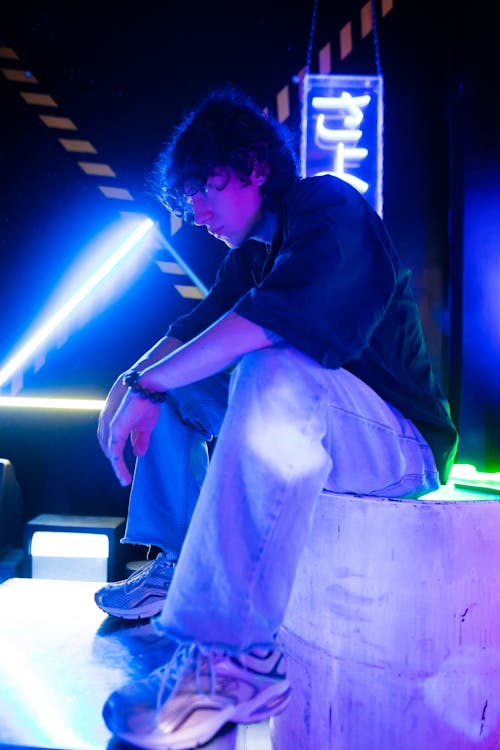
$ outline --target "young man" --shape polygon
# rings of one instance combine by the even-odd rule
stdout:
[[[410,284],[410,274],[399,258],[380,218],[357,191],[332,175],[299,180],[292,148],[282,128],[241,93],[225,90],[212,92],[178,126],[160,157],[155,174],[159,196],[168,209],[205,228],[230,247],[208,296],[114,384],[100,418],[99,440],[121,484],[130,484],[131,476],[123,457],[126,440],[131,440],[137,460],[124,542],[159,546],[163,553],[129,581],[110,584],[96,594],[96,602],[108,613],[123,617],[158,615],[154,627],[179,646],[171,662],[148,677],[112,693],[104,708],[105,721],[113,733],[139,747],[181,749],[207,742],[226,722],[258,722],[284,709],[289,696],[284,659],[277,637],[318,496],[324,487],[334,492],[391,497],[422,495],[446,482],[458,440],[446,400],[434,378]],[[206,444],[215,435],[218,442],[208,463]]]

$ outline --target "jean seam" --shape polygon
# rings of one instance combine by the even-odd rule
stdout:
[[[406,435],[383,422],[372,418],[361,415],[357,412],[349,409],[345,409],[337,405],[330,402],[327,407],[331,411],[337,411],[347,415],[367,425],[371,425],[387,432],[393,433],[395,435],[400,439],[406,439],[418,441],[416,436],[412,435]]]
[[[399,481],[383,487],[373,492],[366,493],[366,497],[376,497],[382,493],[390,492],[393,487],[400,487],[403,481],[408,478],[420,479],[431,478],[436,480],[437,485],[439,485],[439,472],[437,471],[412,472],[405,473]],[[422,494],[424,494],[424,490],[422,490]]]
[[[189,481],[191,465],[191,453],[193,442],[193,432],[191,428],[186,431],[186,438],[184,448],[184,456],[183,465],[185,468],[183,475],[182,490],[182,516],[180,520],[177,538],[177,554],[180,555],[183,542],[187,533],[189,509],[188,510],[189,498]]]

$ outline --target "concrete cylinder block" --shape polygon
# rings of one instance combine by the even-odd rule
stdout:
[[[272,750],[498,750],[500,746],[500,503],[493,499],[454,501],[429,499],[397,500],[324,493],[319,498],[310,538],[302,556],[281,633],[288,656],[288,672],[293,688],[292,700],[285,712],[271,721]]]

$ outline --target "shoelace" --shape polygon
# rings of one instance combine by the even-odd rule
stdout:
[[[183,644],[178,647],[171,660],[166,666],[157,671],[163,671],[157,698],[157,712],[162,708],[164,695],[168,697],[173,694],[183,675],[189,669],[193,669],[195,676],[195,685],[197,693],[201,695],[210,695],[214,693],[216,684],[215,659],[219,654],[211,650],[205,649],[200,644]],[[209,677],[209,690],[204,690],[201,684],[201,677],[208,673]],[[204,671],[203,666],[207,665],[208,669]]]
[[[213,650],[198,644],[191,643],[179,645],[169,663],[157,670],[154,674],[160,681],[157,697],[156,711],[160,711],[164,703],[164,695],[166,700],[174,693],[185,673],[190,669],[194,670],[196,692],[200,695],[214,695],[216,686],[216,661],[225,654],[221,651]],[[268,674],[278,676],[278,670],[283,661],[280,653]],[[209,688],[204,690],[200,679],[207,674],[209,678]],[[273,652],[260,655],[262,662],[266,660]],[[254,654],[258,658],[259,654]],[[254,671],[249,667],[250,671]]]
[[[126,586],[127,589],[132,588],[139,584],[155,567],[166,567],[171,568],[175,567],[175,561],[168,561],[165,557],[164,553],[159,553],[156,558],[144,564],[127,579]]]
[[[132,588],[140,582],[150,571],[156,562],[156,559],[146,563],[133,573],[127,580],[125,586],[126,589]]]

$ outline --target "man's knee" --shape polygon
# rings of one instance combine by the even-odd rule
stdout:
[[[317,362],[295,348],[282,344],[272,346],[247,353],[241,359],[233,372],[232,380],[249,377],[254,381],[258,381],[270,387],[276,382],[284,381],[292,384],[311,377],[311,373],[315,380],[324,368]]]

